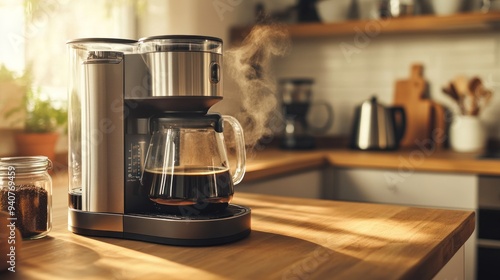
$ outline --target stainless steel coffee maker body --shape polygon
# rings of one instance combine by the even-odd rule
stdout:
[[[220,213],[201,214],[196,207],[181,215],[161,212],[149,197],[148,192],[141,183],[145,160],[152,134],[151,120],[163,114],[193,114],[198,116],[206,114],[210,107],[222,99],[222,41],[217,38],[198,36],[160,36],[136,40],[90,38],[74,40],[68,43],[71,69],[69,92],[69,230],[79,234],[135,239],[168,244],[195,246],[219,244],[239,240],[250,233],[250,208],[234,205]]]

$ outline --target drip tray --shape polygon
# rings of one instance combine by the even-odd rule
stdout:
[[[166,219],[177,220],[208,220],[229,218],[243,215],[250,211],[248,208],[236,205],[231,204],[224,210],[212,213],[202,213],[198,214],[186,213],[185,215],[179,214],[170,214],[153,212],[135,213],[128,214],[128,215],[141,217],[148,218]]]
[[[148,213],[126,214],[123,218],[123,227],[124,237],[127,238],[159,243],[186,246],[202,246],[222,244],[239,240],[249,235],[251,230],[251,210],[247,207],[235,205],[230,205],[223,211],[209,214],[193,215],[174,215],[154,213]]]

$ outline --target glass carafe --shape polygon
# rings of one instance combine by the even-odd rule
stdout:
[[[195,114],[171,114],[151,119],[150,128],[152,135],[146,158],[141,182],[148,193],[150,199],[155,202],[159,211],[169,213],[177,213],[185,211],[192,213],[206,213],[224,210],[232,199],[234,191],[234,185],[241,181],[245,172],[245,148],[242,128],[237,120],[233,117],[216,114],[199,115]],[[223,122],[229,123],[234,133],[236,160],[236,166],[229,166],[226,145],[223,133]]]

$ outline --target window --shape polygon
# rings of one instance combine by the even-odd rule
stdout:
[[[41,90],[42,95],[62,104],[67,100],[66,93],[68,74],[66,42],[75,38],[90,37],[106,37],[135,38],[135,9],[138,1],[130,0],[106,0],[96,1],[74,0],[26,0],[22,1],[0,0],[0,63],[19,74],[30,68],[32,72],[33,86]],[[0,102],[5,103],[6,93],[0,92]],[[5,110],[0,104],[0,110]]]

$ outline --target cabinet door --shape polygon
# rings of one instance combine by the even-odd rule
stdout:
[[[235,186],[235,193],[242,192],[256,193],[276,195],[307,198],[321,198],[322,194],[322,170],[314,170],[312,171],[304,172],[292,175],[283,176],[270,179],[266,179],[247,183],[243,182],[242,184]]]
[[[479,179],[479,199],[478,197],[479,204],[479,208],[492,209],[500,211],[500,177],[481,176]]]
[[[500,213],[500,177],[480,176],[479,179],[479,212],[477,217],[478,223],[478,279],[494,279],[500,279],[500,273],[497,265],[500,263]]]
[[[335,199],[344,200],[370,202],[432,207],[449,208],[477,209],[477,197],[478,179],[476,175],[464,174],[454,174],[423,172],[415,172],[402,174],[395,170],[355,169],[334,169],[334,177],[333,195]]]

